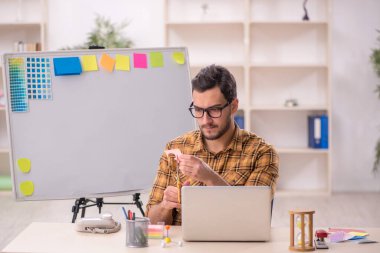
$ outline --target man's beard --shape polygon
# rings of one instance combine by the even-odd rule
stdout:
[[[216,140],[223,136],[229,129],[231,124],[231,118],[229,117],[228,116],[227,121],[224,127],[214,135],[209,136],[205,134],[205,130],[204,132],[203,128],[205,126],[201,126],[201,131],[204,139],[209,140]],[[206,126],[212,127],[216,127],[216,125],[211,124]]]

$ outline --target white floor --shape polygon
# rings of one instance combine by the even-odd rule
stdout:
[[[329,197],[325,196],[301,197],[276,197],[273,210],[272,223],[272,227],[280,227],[289,226],[289,216],[288,211],[296,208],[305,209],[311,209],[317,211],[314,217],[315,221],[315,227],[352,227],[356,228],[369,227],[380,227],[380,193],[339,193]],[[0,192],[0,251],[25,228],[33,221],[46,222],[71,222],[72,214],[71,210],[74,200],[42,201],[14,202],[10,192]],[[113,213],[116,220],[122,220],[121,205],[105,205],[102,210],[103,212],[107,211]],[[106,198],[104,202],[132,202],[132,196],[120,197]],[[90,207],[86,212],[86,217],[96,215],[98,210],[94,207]],[[141,198],[144,204],[146,204],[147,194],[143,194]],[[133,206],[126,207],[138,213],[137,207]]]

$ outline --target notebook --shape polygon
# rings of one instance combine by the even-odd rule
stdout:
[[[181,189],[182,199],[182,228],[183,240],[188,241],[270,241],[271,219],[271,192],[270,187],[264,186],[186,186]]]

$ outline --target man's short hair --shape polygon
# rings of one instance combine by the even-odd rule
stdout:
[[[211,89],[218,85],[227,102],[231,103],[237,96],[236,86],[236,82],[234,76],[224,67],[213,64],[201,69],[197,75],[192,79],[192,91],[197,90],[195,91],[202,92]]]

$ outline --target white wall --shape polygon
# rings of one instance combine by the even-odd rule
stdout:
[[[369,56],[372,48],[376,46],[376,29],[380,29],[380,0],[333,0],[332,29],[332,82],[333,116],[332,120],[333,128],[333,174],[332,191],[380,191],[380,172],[375,178],[371,171],[374,158],[374,149],[376,140],[380,138],[380,101],[373,92],[375,85],[380,82],[374,73],[369,61]],[[54,50],[65,46],[83,43],[87,33],[92,29],[95,13],[110,17],[114,23],[124,20],[130,20],[130,25],[125,29],[126,33],[134,42],[136,47],[152,47],[163,46],[163,0],[67,0],[49,0],[49,15],[47,36],[48,50]]]
[[[379,47],[379,42],[375,42],[378,34],[375,29],[380,29],[380,0],[334,0],[333,4],[332,49],[332,73],[333,117],[332,121],[333,131],[332,139],[333,143],[333,178],[332,185],[333,191],[380,191],[380,173],[375,177],[371,172],[374,159],[374,149],[376,141],[380,138],[380,101],[374,92],[375,85],[380,83],[380,79],[376,77],[369,59],[371,48]]]
[[[47,46],[47,50],[56,50],[66,46],[73,46],[85,42],[87,35],[94,27],[95,14],[99,14],[111,19],[115,23],[120,23],[127,20],[129,24],[125,29],[125,35],[133,40],[135,47],[152,47],[163,46],[164,35],[163,32],[163,0],[73,0],[48,0],[48,13]]]

